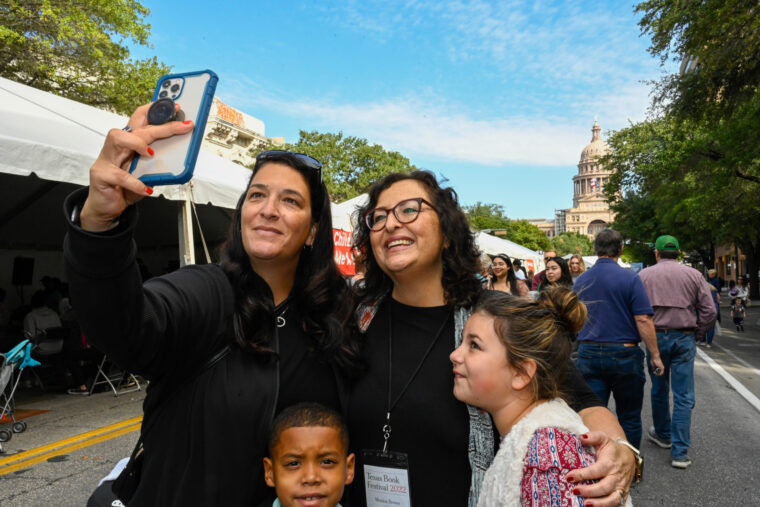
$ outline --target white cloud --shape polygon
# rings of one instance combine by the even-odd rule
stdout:
[[[451,162],[466,162],[479,165],[498,166],[512,164],[544,166],[564,166],[576,164],[581,148],[590,141],[590,130],[595,114],[605,130],[626,126],[628,118],[635,120],[643,118],[643,110],[646,105],[646,92],[633,87],[617,95],[582,101],[572,107],[584,111],[575,118],[535,119],[515,116],[506,118],[480,118],[468,113],[461,108],[447,105],[438,100],[427,100],[412,96],[400,97],[395,99],[354,104],[342,104],[334,100],[293,100],[257,93],[239,97],[233,102],[244,108],[267,108],[297,119],[309,129],[325,131],[342,131],[348,135],[356,135],[410,157]]]

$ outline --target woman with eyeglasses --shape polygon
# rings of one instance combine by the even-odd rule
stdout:
[[[527,286],[524,280],[519,280],[516,275],[513,268],[512,263],[508,256],[504,254],[498,254],[493,258],[492,267],[494,276],[489,279],[487,286],[488,289],[511,293],[512,295],[522,297],[528,297],[529,293]]]
[[[378,505],[393,492],[395,501],[408,496],[412,505],[476,506],[481,482],[499,444],[488,414],[456,400],[453,395],[453,375],[449,355],[461,342],[463,325],[482,289],[476,275],[480,270],[477,246],[453,189],[441,187],[431,172],[417,171],[406,174],[392,174],[375,183],[369,190],[368,203],[357,212],[356,249],[365,254],[365,283],[358,288],[359,304],[356,317],[362,337],[363,355],[369,368],[352,387],[348,417],[352,449],[356,452],[358,471],[350,492],[351,506]],[[596,431],[583,444],[598,444],[598,461],[592,467],[574,472],[576,481],[601,478],[597,484],[578,485],[584,498],[594,498],[594,505],[617,506],[620,496],[616,491],[627,492],[633,472],[633,454],[609,439],[625,436],[614,416],[599,402],[574,368],[563,389],[571,394],[586,425]]]
[[[90,172],[90,187],[71,194],[64,204],[69,223],[64,252],[72,299],[86,338],[120,366],[150,379],[142,428],[142,463],[131,485],[114,488],[129,505],[271,505],[276,495],[264,482],[263,464],[271,419],[285,407],[303,401],[317,402],[340,411],[346,407],[347,380],[357,367],[359,354],[344,327],[352,309],[350,294],[334,263],[330,203],[321,175],[321,164],[309,156],[282,151],[260,153],[234,213],[228,239],[221,249],[220,263],[186,267],[142,283],[135,258],[137,249],[133,237],[138,214],[134,204],[151,191],[143,183],[126,172],[134,153],[149,157],[152,141],[189,132],[193,124],[176,122],[148,127],[145,106],[138,108],[130,120],[131,131],[112,130]]]

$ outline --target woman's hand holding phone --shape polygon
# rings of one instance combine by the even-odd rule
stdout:
[[[137,108],[129,120],[130,131],[112,129],[108,134],[101,152],[90,170],[90,184],[89,193],[80,214],[81,227],[85,230],[93,232],[100,232],[110,229],[127,207],[154,191],[128,172],[135,153],[145,157],[152,157],[154,152],[150,145],[157,140],[188,133],[194,129],[193,121],[188,120],[183,122],[175,121],[160,125],[148,125],[147,113],[150,103]]]

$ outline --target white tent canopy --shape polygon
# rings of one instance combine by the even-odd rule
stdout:
[[[119,128],[127,124],[128,118],[5,79],[0,77],[0,172],[24,176],[34,173],[41,179],[88,185],[88,170],[99,153],[105,136],[111,128]],[[247,182],[251,171],[201,149],[192,181],[195,202],[233,209]],[[156,187],[157,193],[173,200],[186,199],[178,186]]]
[[[0,78],[0,249],[60,250],[63,231],[61,204],[64,196],[79,186],[87,185],[89,169],[99,153],[105,136],[111,128],[119,128],[127,124],[128,118],[86,105],[5,79]],[[192,181],[186,185],[156,187],[154,197],[162,196],[166,199],[148,198],[139,203],[141,213],[150,216],[150,223],[142,228],[141,246],[181,245],[181,263],[193,262],[194,254],[190,199],[199,204],[198,213],[208,242],[219,242],[226,235],[231,212],[245,187],[251,171],[201,149]],[[181,202],[177,204],[168,203],[165,199]]]
[[[508,255],[512,259],[519,259],[524,260],[531,259],[538,264],[542,262],[543,258],[536,252],[511,241],[488,234],[484,232],[479,232],[476,237],[476,241],[480,249],[484,252],[490,255],[495,255],[501,253]]]
[[[341,229],[347,231],[352,231],[354,228],[352,218],[357,208],[365,205],[368,200],[368,194],[362,194],[353,198],[338,204],[331,204],[332,224],[334,229]]]
[[[586,270],[594,266],[598,259],[598,256],[582,256]],[[618,264],[622,267],[627,269],[631,268],[631,264],[623,261],[622,259],[618,259]],[[568,260],[572,257],[572,253],[567,255],[563,256],[564,259]]]

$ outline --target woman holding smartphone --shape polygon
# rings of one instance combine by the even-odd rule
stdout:
[[[271,505],[275,494],[264,484],[262,459],[272,418],[283,408],[302,401],[318,402],[340,411],[345,407],[345,380],[356,371],[357,359],[354,344],[342,330],[352,308],[347,289],[334,263],[331,218],[328,194],[321,177],[321,163],[308,156],[275,150],[260,154],[233,216],[229,238],[221,250],[221,263],[187,267],[142,283],[136,261],[137,247],[132,237],[138,214],[133,204],[152,191],[126,171],[135,153],[151,158],[153,141],[191,132],[193,122],[172,122],[158,126],[147,125],[147,105],[136,110],[129,122],[130,131],[112,130],[90,172],[90,187],[70,194],[64,205],[69,228],[63,249],[73,305],[88,340],[121,366],[152,381],[144,403],[142,438],[144,452],[139,480],[128,501],[135,505]]]

